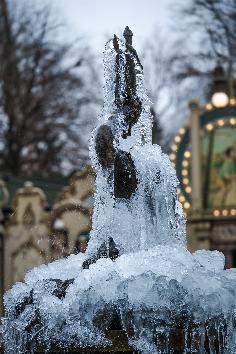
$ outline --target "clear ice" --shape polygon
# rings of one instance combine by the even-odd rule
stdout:
[[[182,342],[182,353],[236,354],[236,269],[224,270],[224,255],[217,251],[198,251],[192,254],[186,249],[185,220],[181,205],[178,201],[176,192],[178,184],[175,172],[167,155],[163,154],[160,147],[151,145],[152,118],[150,114],[150,104],[144,87],[142,67],[134,51],[130,53],[135,64],[136,86],[136,94],[142,104],[142,110],[138,121],[133,125],[129,136],[123,138],[124,120],[123,112],[117,108],[115,93],[116,89],[117,61],[117,52],[111,39],[106,45],[104,56],[105,77],[106,81],[104,107],[97,127],[94,131],[90,150],[92,162],[97,174],[95,204],[90,242],[85,254],[72,255],[67,258],[34,269],[26,274],[24,282],[15,284],[5,295],[5,316],[2,320],[1,334],[6,354],[35,353],[38,346],[48,350],[55,344],[65,348],[72,347],[102,347],[112,345],[106,337],[106,332],[110,327],[113,320],[118,316],[122,329],[126,331],[130,345],[134,350],[144,354],[159,353],[175,353],[175,345],[173,338]],[[99,162],[95,149],[96,135],[100,127],[105,124],[111,127],[114,138],[115,148],[130,154],[134,162],[138,183],[135,192],[129,199],[115,198],[113,194],[114,176],[112,169],[104,169]],[[116,259],[101,257],[91,264],[88,269],[83,269],[82,265],[89,257],[93,257],[101,246],[108,244],[111,237],[120,253]],[[124,94],[127,53],[126,43],[117,39],[119,47],[119,86],[121,101]]]

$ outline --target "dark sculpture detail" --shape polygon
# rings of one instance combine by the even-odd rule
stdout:
[[[107,243],[103,243],[99,248],[96,254],[92,257],[88,259],[83,262],[83,269],[89,269],[89,266],[92,264],[96,263],[97,260],[101,258],[109,258],[113,260],[114,261],[119,255],[119,251],[112,237],[110,237]]]
[[[118,150],[115,157],[114,166],[114,197],[117,198],[122,198],[129,199],[135,191],[137,187],[137,182],[135,166],[130,153],[125,152],[121,150]]]
[[[115,154],[115,150],[113,145],[114,137],[111,128],[107,125],[102,125],[99,129],[96,136],[95,141],[96,151],[97,157],[99,162],[103,168],[112,168],[114,164]]]

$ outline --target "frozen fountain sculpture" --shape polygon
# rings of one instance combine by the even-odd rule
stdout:
[[[24,282],[15,284],[5,295],[5,317],[2,321],[1,331],[6,354],[44,353],[46,349],[53,354],[53,346],[62,347],[61,352],[69,352],[71,347],[79,353],[85,348],[91,352],[114,351],[114,345],[109,339],[108,332],[115,328],[124,330],[131,349],[144,354],[193,354],[236,354],[236,269],[224,270],[224,257],[220,252],[198,251],[192,254],[186,249],[185,232],[185,221],[176,191],[178,183],[175,172],[167,156],[163,154],[160,147],[151,145],[151,129],[152,125],[148,99],[144,88],[142,66],[132,44],[132,33],[127,27],[124,32],[125,42],[115,37],[106,44],[104,59],[106,85],[104,108],[91,142],[91,158],[97,173],[95,204],[91,237],[86,253],[75,255],[34,269],[27,274]]]
[[[120,254],[136,250],[147,249],[159,244],[185,243],[185,226],[181,206],[176,197],[177,180],[167,157],[162,154],[159,146],[152,146],[151,142],[152,126],[149,103],[143,84],[143,69],[138,56],[132,45],[132,32],[127,26],[124,32],[125,42],[120,41],[116,36],[107,44],[105,52],[105,71],[106,87],[104,108],[99,125],[94,134],[92,153],[93,162],[97,172],[97,192],[91,239],[87,253],[92,256],[84,264],[84,269],[101,257],[107,256],[114,259]]]

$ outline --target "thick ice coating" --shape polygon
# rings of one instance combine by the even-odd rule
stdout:
[[[122,255],[115,261],[108,259],[100,259],[87,270],[81,270],[85,255],[73,255],[65,259],[33,269],[25,278],[25,283],[17,283],[5,296],[6,316],[3,322],[3,331],[6,347],[6,353],[35,353],[37,342],[47,348],[56,343],[63,347],[74,346],[108,346],[109,343],[104,336],[117,312],[120,316],[123,328],[130,334],[130,344],[142,353],[172,353],[171,337],[172,333],[178,325],[178,321],[182,324],[183,336],[185,340],[183,353],[216,353],[215,343],[218,339],[221,351],[217,353],[235,353],[235,339],[234,316],[236,293],[236,269],[224,271],[224,257],[220,252],[199,251],[192,255],[184,247],[159,245],[150,250],[137,251]],[[68,286],[65,296],[58,299],[54,292],[56,285],[48,280],[57,278],[63,281],[74,278],[74,283]],[[20,305],[33,291],[33,301],[27,301],[22,312],[16,315]],[[207,335],[209,339],[208,347],[210,351],[204,351]],[[161,341],[160,347],[156,346],[158,337]]]
[[[91,146],[91,157],[97,173],[95,206],[93,218],[93,228],[91,234],[91,239],[88,249],[88,254],[93,254],[103,242],[112,237],[121,254],[138,250],[149,249],[159,244],[185,245],[185,222],[182,211],[182,207],[178,200],[176,191],[178,183],[175,172],[167,156],[163,154],[160,147],[151,143],[152,125],[152,118],[150,112],[150,104],[144,87],[142,67],[135,55],[131,52],[134,61],[136,78],[136,98],[141,104],[141,109],[137,122],[132,125],[130,135],[123,137],[123,132],[125,128],[126,98],[125,78],[127,74],[126,65],[127,48],[124,43],[118,40],[119,52],[119,90],[116,89],[117,81],[117,52],[114,48],[114,41],[110,41],[106,46],[104,58],[105,74],[105,98],[104,108],[99,120],[99,124],[94,133]],[[114,140],[114,149],[130,155],[135,166],[135,170],[138,183],[135,193],[128,199],[114,197],[114,170],[113,165],[106,169],[99,162],[95,148],[97,133],[101,127],[110,127]],[[117,95],[120,99],[117,104]]]
[[[160,353],[178,353],[236,354],[236,339],[235,335],[236,317],[236,269],[224,270],[224,257],[220,252],[198,251],[192,254],[186,249],[185,224],[181,205],[177,199],[176,189],[178,184],[175,172],[167,156],[163,154],[160,147],[151,145],[151,119],[148,99],[144,88],[141,64],[129,40],[124,43],[116,38],[106,45],[104,62],[106,82],[104,108],[91,142],[91,158],[97,174],[93,227],[87,253],[69,257],[34,269],[26,275],[24,283],[18,283],[5,294],[5,316],[1,330],[7,354],[35,353],[38,347],[48,349],[55,344],[64,347],[109,347],[110,342],[105,335],[114,323],[126,331],[131,347],[143,354]],[[109,257],[111,239],[113,247],[117,250],[116,257]],[[118,180],[122,174],[124,179]]]

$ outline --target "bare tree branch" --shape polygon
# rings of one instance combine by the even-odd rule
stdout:
[[[91,129],[92,123],[96,119],[97,108],[100,103],[100,87],[99,76],[95,67],[95,62],[89,48],[84,46],[82,42],[65,44],[55,40],[61,28],[52,21],[49,7],[31,8],[13,0],[0,0],[0,29],[1,33],[0,52],[0,124],[2,128],[0,132],[0,168],[7,172],[17,174],[26,174],[39,173],[48,174],[52,171],[61,172],[61,167],[65,158],[69,161],[72,169],[76,168],[79,160],[84,158],[87,145],[85,129]]]

